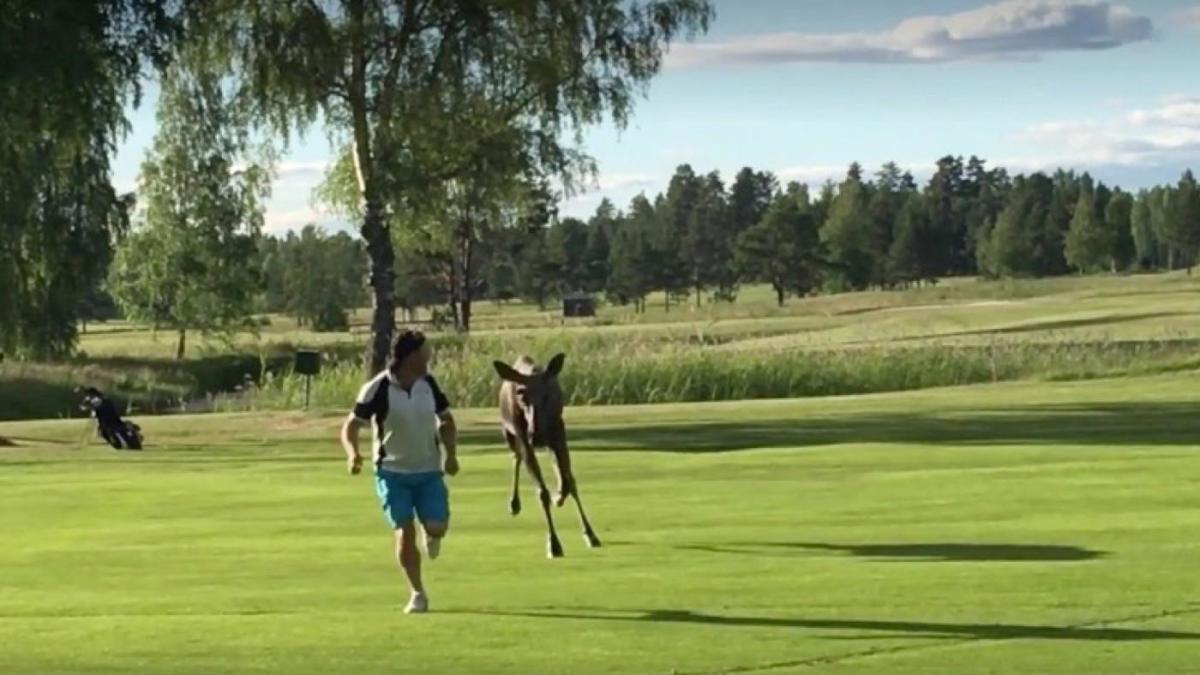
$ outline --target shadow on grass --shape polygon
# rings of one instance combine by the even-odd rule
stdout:
[[[758,555],[771,550],[832,552],[864,558],[874,558],[889,562],[1069,562],[1092,560],[1107,556],[1107,552],[1065,545],[938,543],[870,544],[849,544],[768,542],[764,543],[733,543],[725,545],[681,545],[681,549],[707,552]]]
[[[1123,642],[1161,640],[1200,640],[1200,633],[1176,631],[1109,627],[1024,625],[1020,624],[985,624],[895,621],[861,619],[821,619],[733,616],[706,614],[685,610],[640,610],[620,611],[579,609],[570,611],[540,610],[523,612],[489,611],[459,612],[464,614],[545,619],[697,624],[711,626],[884,632],[888,638],[900,634],[910,636],[988,640],[1024,639]]]
[[[1088,405],[1055,405],[958,411],[945,414],[911,412],[809,416],[741,422],[665,422],[606,427],[575,427],[568,430],[572,449],[583,451],[618,450],[647,450],[687,453],[726,452],[762,448],[808,447],[852,443],[906,443],[930,445],[1015,445],[1022,444],[1192,446],[1200,445],[1200,404],[1186,401],[1169,402],[1111,403]],[[499,433],[491,430],[472,430],[461,435],[464,443],[496,445]]]
[[[764,448],[799,448],[861,443],[970,446],[1039,445],[1155,446],[1188,448],[1200,446],[1200,403],[1181,401],[1036,406],[956,411],[943,414],[910,412],[819,415],[736,422],[646,422],[636,425],[595,427],[579,425],[568,428],[571,448],[576,452],[647,451],[678,453],[722,453]],[[460,443],[474,453],[508,453],[497,428],[487,425],[460,429]],[[276,439],[264,432],[263,439],[223,439],[216,447],[276,447],[290,444],[311,445],[315,438]],[[170,444],[173,451],[199,455],[213,451],[213,447],[191,439]],[[150,432],[146,449],[153,450],[158,440]],[[59,443],[77,442],[77,437],[63,437]],[[329,438],[334,438],[336,424],[331,426]],[[10,440],[21,443],[22,439],[10,436]]]

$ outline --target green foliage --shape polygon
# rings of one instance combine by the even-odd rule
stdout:
[[[1089,191],[1082,191],[1066,237],[1064,254],[1068,263],[1078,271],[1087,273],[1102,270],[1111,264],[1111,253],[1113,245],[1113,239],[1110,234],[1098,220],[1096,214],[1096,195]]]
[[[1164,233],[1167,240],[1187,258],[1189,269],[1200,247],[1200,188],[1192,172],[1189,170],[1184,172],[1176,188],[1171,195],[1165,220],[1166,226]]]
[[[949,342],[855,348],[798,350],[761,349],[729,351],[630,335],[618,340],[604,340],[601,336],[549,334],[538,338],[503,336],[436,343],[438,380],[459,407],[494,406],[497,382],[490,364],[498,354],[566,352],[570,362],[562,377],[565,397],[572,406],[747,400],[859,394],[920,389],[1020,379],[1063,380],[1190,370],[1200,366],[1194,345],[1165,342],[1133,344],[1101,341],[1044,344],[1002,339],[986,345],[957,345]],[[353,400],[363,381],[360,367],[354,361],[325,369],[316,381],[317,407],[338,408]],[[250,409],[295,409],[304,403],[304,378],[284,373],[266,378],[253,400],[242,401]]]
[[[566,293],[585,289],[588,285],[589,271],[587,252],[589,229],[587,224],[577,218],[563,218],[548,229],[546,236],[547,262],[557,270],[554,274],[560,284],[560,291]]]
[[[618,220],[615,226],[610,248],[610,270],[606,289],[609,299],[623,305],[632,302],[643,310],[646,296],[655,288],[657,277],[654,267],[656,259],[653,245],[658,218],[655,208],[645,196],[639,195],[632,200],[627,214]]]
[[[587,222],[587,243],[583,258],[585,269],[585,282],[583,289],[590,293],[602,292],[605,288],[611,271],[611,240],[616,230],[619,216],[613,203],[606,198],[601,202],[592,218]]]
[[[760,223],[771,205],[780,186],[775,176],[769,172],[755,170],[750,167],[743,167],[738,173],[729,189],[727,222],[722,229],[727,240],[725,244],[726,250],[734,250],[740,236],[749,229]],[[734,301],[738,284],[742,279],[736,257],[726,256],[725,260],[719,263],[714,273],[718,300]]]
[[[1156,231],[1153,226],[1150,201],[1154,198],[1152,191],[1142,190],[1138,194],[1133,206],[1131,217],[1131,227],[1138,266],[1143,269],[1150,269],[1157,268],[1160,264],[1159,253],[1160,247]]]
[[[330,235],[310,224],[304,227],[298,235],[293,231],[283,238],[267,237],[263,242],[264,258],[263,262],[269,310],[289,313],[303,324],[310,324],[324,331],[344,330],[348,323],[347,312],[360,306],[366,301],[365,286],[365,253],[360,243],[345,233]]]
[[[1133,222],[1134,200],[1133,195],[1118,189],[1109,201],[1104,214],[1104,222],[1111,238],[1112,246],[1110,253],[1115,270],[1127,270],[1134,261],[1137,253],[1136,245],[1134,239]]]
[[[886,278],[894,283],[907,284],[928,280],[934,277],[932,269],[931,253],[928,249],[930,230],[928,211],[921,195],[915,192],[910,192],[897,214],[893,239],[888,252]]]
[[[145,202],[145,224],[120,243],[109,284],[127,317],[179,331],[178,359],[184,356],[186,330],[229,334],[247,324],[261,279],[257,243],[262,217],[261,201],[269,188],[267,172],[253,164],[241,169],[236,163],[244,159],[247,141],[233,115],[220,82],[209,77],[193,77],[181,71],[170,71],[163,81],[158,114],[159,130],[142,168],[141,193]]]
[[[651,242],[656,287],[664,290],[668,308],[672,298],[686,295],[689,289],[704,283],[698,279],[702,266],[694,257],[708,254],[706,233],[702,231],[702,220],[696,217],[701,197],[703,179],[696,174],[691,166],[685,164],[678,167],[669,184],[665,195],[661,195],[655,204],[655,225]]]
[[[937,275],[966,273],[970,268],[970,262],[966,260],[966,233],[967,221],[964,215],[963,193],[964,189],[963,163],[961,157],[946,156],[938,160],[936,169],[925,190],[925,198],[929,213],[930,236],[933,240],[930,250],[936,256],[930,261]]]
[[[110,183],[110,159],[125,130],[124,108],[139,97],[138,80],[148,63],[161,63],[175,30],[167,11],[168,3],[160,0],[104,0],[82,3],[71,0],[13,0],[0,11],[0,58],[4,71],[0,102],[0,254],[0,352],[35,358],[60,358],[69,354],[77,341],[76,321],[88,295],[96,290],[112,258],[112,241],[126,229],[131,201],[116,193]]]
[[[332,135],[349,146],[358,190],[354,198],[370,260],[374,312],[369,362],[375,371],[385,364],[394,323],[395,297],[395,248],[385,225],[386,214],[408,214],[429,195],[450,186],[469,196],[480,186],[470,178],[488,177],[486,163],[509,156],[518,156],[532,175],[559,175],[570,185],[587,158],[563,142],[562,130],[580,130],[607,117],[621,127],[629,120],[635,96],[658,71],[667,45],[677,37],[706,30],[713,9],[703,0],[667,0],[631,5],[618,0],[522,3],[498,2],[446,3],[405,0],[392,5],[359,2],[336,5],[275,0],[245,0],[198,4],[189,27],[200,46],[196,66],[232,78],[259,124],[283,133],[322,119]],[[452,271],[452,299],[465,298],[464,319],[472,296],[470,254],[466,252]],[[469,197],[450,226],[457,229],[464,223],[464,210],[482,206]],[[348,201],[345,180],[328,191]]]
[[[829,260],[835,271],[831,278],[832,288],[857,289],[866,288],[872,279],[872,273],[875,268],[875,250],[876,236],[868,205],[869,194],[863,183],[853,177],[858,164],[851,166],[850,176],[842,183],[831,206],[828,218],[820,228],[820,239],[828,252]]]
[[[819,233],[808,202],[807,192],[802,186],[789,186],[789,191],[776,197],[760,223],[751,227],[740,234],[736,244],[735,257],[742,279],[769,283],[774,291],[778,305],[782,306],[788,293],[803,296],[814,290],[817,284],[819,268]]]

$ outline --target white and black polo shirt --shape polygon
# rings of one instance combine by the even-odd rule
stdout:
[[[399,473],[420,473],[442,470],[441,448],[438,439],[439,417],[450,409],[449,402],[432,376],[427,375],[417,380],[407,391],[385,370],[365,384],[359,392],[353,414],[360,421],[374,424],[373,460],[377,470]]]

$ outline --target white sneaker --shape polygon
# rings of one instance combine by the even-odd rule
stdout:
[[[440,551],[442,539],[441,537],[430,537],[427,532],[424,537],[427,556],[431,560],[437,559],[440,554]]]
[[[404,611],[407,614],[425,613],[428,612],[428,599],[426,594],[422,593],[413,593],[407,606]]]

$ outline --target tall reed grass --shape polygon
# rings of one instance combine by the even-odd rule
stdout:
[[[438,343],[433,371],[455,405],[462,407],[490,406],[496,403],[498,380],[491,364],[494,358],[509,361],[526,352],[543,364],[559,350],[568,355],[561,381],[569,405],[600,405],[735,400],[861,394],[1023,379],[1066,380],[1172,371],[1200,367],[1200,344],[1186,340],[1057,342],[1041,344],[1015,341],[978,345],[923,343],[913,346],[873,346],[857,348],[793,349],[733,352],[712,348],[702,335],[666,341],[660,336],[623,335],[619,338],[573,333],[531,337],[449,338]],[[267,376],[254,393],[217,399],[217,409],[290,409],[304,404],[304,378],[284,372]],[[358,361],[329,363],[312,384],[312,406],[320,408],[349,408],[365,378]]]

